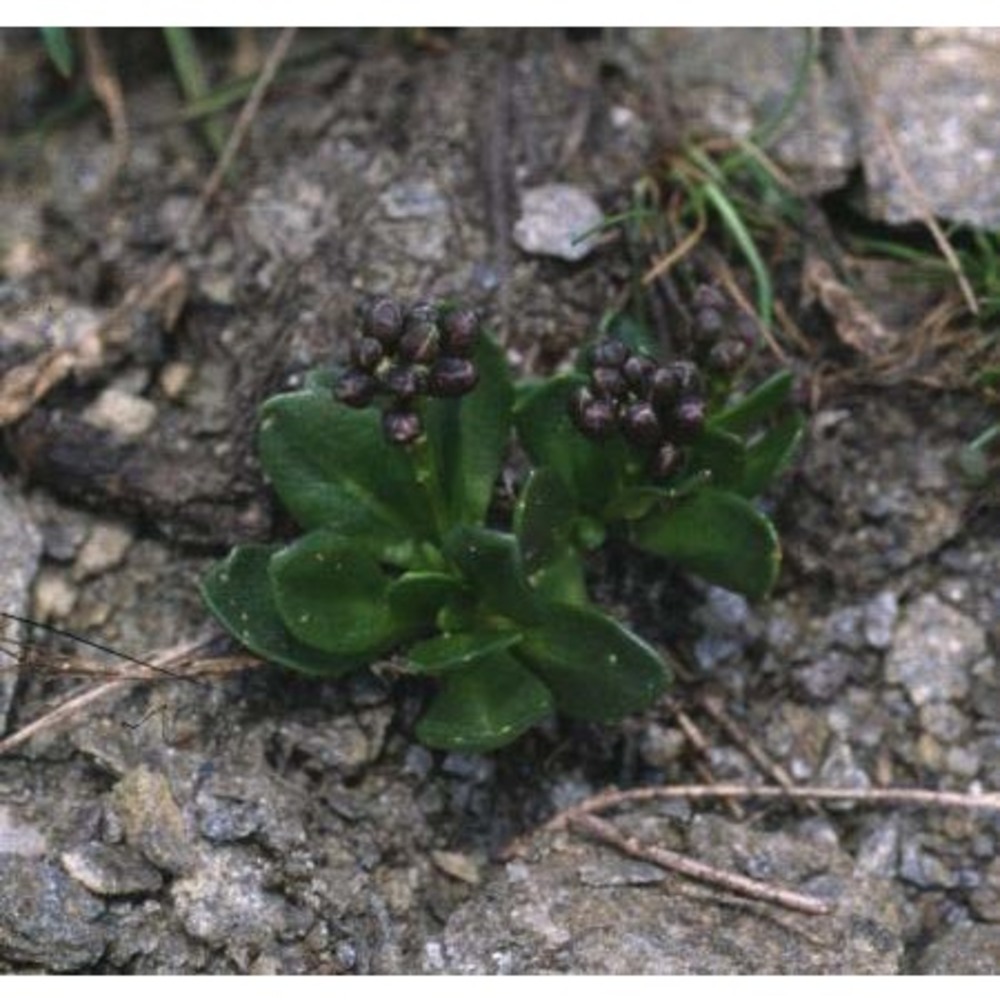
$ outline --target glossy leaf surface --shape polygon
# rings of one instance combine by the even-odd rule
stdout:
[[[569,375],[554,378],[527,395],[521,400],[515,413],[515,421],[519,437],[525,449],[536,466],[550,468],[562,481],[582,511],[599,515],[605,505],[615,494],[621,482],[626,462],[626,448],[619,438],[597,443],[586,438],[577,430],[569,415],[570,399],[576,389],[586,381],[580,376]]]
[[[518,652],[552,692],[557,708],[571,716],[594,721],[611,721],[649,706],[664,688],[669,678],[669,673],[661,657],[651,647],[613,620],[595,609],[551,604],[545,607],[544,621],[537,627],[526,631]]]
[[[336,402],[329,393],[316,387],[271,398],[263,405],[259,444],[262,464],[284,505],[304,529],[331,528],[371,553],[405,562],[417,541],[433,536],[431,514],[405,449],[386,443],[376,410],[355,410]]]
[[[711,583],[757,598],[765,596],[776,580],[780,563],[780,550],[776,533],[771,522],[746,499],[733,493],[705,487],[690,494],[634,523],[632,527],[632,540],[638,547],[667,558]]]
[[[341,654],[374,655],[399,640],[401,630],[392,615],[387,596],[390,580],[375,560],[337,534],[316,530],[272,555],[269,569],[275,604],[288,630],[300,641],[329,653]]]
[[[265,659],[308,674],[330,676],[343,674],[361,665],[359,660],[322,652],[302,643],[290,633],[279,613],[273,597],[268,568],[276,546],[247,545],[234,548],[226,559],[212,567],[202,582],[202,593],[207,605],[225,627],[248,649]]]
[[[528,583],[519,547],[515,536],[482,528],[459,526],[452,531],[445,540],[444,552],[453,561],[478,598],[489,611],[505,616],[519,623],[529,623],[538,619],[540,612],[540,601]]]
[[[552,698],[545,686],[508,653],[500,652],[482,658],[471,666],[445,675],[440,689],[427,712],[417,725],[417,735],[427,746],[465,752],[487,752],[509,743],[553,711]]]
[[[429,400],[424,411],[424,421],[451,523],[481,524],[486,516],[508,441],[511,424],[514,392],[503,351],[495,341],[484,336],[477,347],[474,358],[479,372],[479,382],[472,392],[462,398]]]
[[[522,638],[521,633],[509,630],[499,631],[464,632],[438,637],[415,644],[408,651],[406,657],[411,670],[416,673],[438,674],[467,667],[476,661],[500,652],[517,644]]]

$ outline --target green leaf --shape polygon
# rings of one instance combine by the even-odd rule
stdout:
[[[412,571],[404,574],[391,583],[386,594],[393,617],[400,623],[418,630],[422,626],[431,627],[435,625],[438,614],[447,603],[462,599],[466,592],[460,580],[450,574],[426,571]]]
[[[736,494],[711,488],[705,488],[680,498],[675,503],[652,513],[632,526],[632,540],[639,548],[667,558],[710,582],[753,598],[760,598],[770,590],[776,580],[780,563],[780,550],[777,536],[772,523],[746,499]]]
[[[61,75],[65,78],[69,78],[72,74],[74,63],[74,50],[68,29],[58,27],[56,28],[40,28],[45,49],[49,57]]]
[[[648,707],[663,690],[670,677],[665,662],[651,647],[613,620],[593,607],[583,608],[557,604],[546,604],[543,622],[526,632],[517,652],[541,678],[552,692],[559,710],[575,717],[595,721],[611,721]]]
[[[469,666],[476,661],[503,651],[520,642],[522,633],[511,630],[485,630],[476,632],[463,632],[434,638],[414,645],[406,653],[411,672],[433,674],[444,673]]]
[[[522,491],[515,511],[514,530],[519,543],[529,581],[536,593],[549,600],[577,604],[586,603],[587,599],[582,558],[578,550],[578,530],[582,519],[564,483],[552,469],[542,468],[532,472]]]
[[[563,482],[581,511],[598,516],[618,490],[625,470],[628,449],[618,437],[601,443],[589,441],[576,429],[569,415],[569,401],[575,389],[586,382],[578,375],[566,375],[551,379],[523,398],[515,412],[515,423],[520,440],[535,466],[551,468]]]
[[[521,493],[514,515],[514,531],[519,541],[526,571],[531,574],[562,554],[572,536],[573,523],[578,514],[577,508],[562,479],[550,468],[540,468],[532,471]]]
[[[721,489],[736,489],[742,482],[745,474],[746,458],[746,446],[741,438],[729,432],[706,426],[692,445],[686,472],[709,472],[711,485]]]
[[[793,378],[790,372],[784,371],[775,374],[736,402],[710,419],[710,427],[739,435],[747,433],[775,412],[788,401],[793,385]]]
[[[527,582],[520,549],[513,535],[459,524],[445,539],[444,552],[462,574],[477,596],[490,611],[510,618],[519,623],[532,623],[539,617],[540,601]]]
[[[444,677],[442,686],[427,712],[417,725],[416,734],[421,741],[431,747],[464,752],[487,752],[509,743],[553,711],[552,698],[545,686],[506,652],[498,652],[479,660],[469,667],[449,673]]]
[[[485,520],[510,434],[514,391],[503,349],[491,338],[481,337],[474,357],[479,373],[479,381],[473,392],[461,398],[428,400],[424,412],[424,422],[451,523],[481,524]]]
[[[360,660],[325,653],[302,644],[288,631],[277,609],[272,592],[268,567],[277,546],[248,545],[234,548],[227,558],[213,567],[202,581],[201,591],[208,607],[230,633],[251,651],[265,659],[311,675],[339,676],[360,666]]]
[[[778,475],[787,468],[802,438],[806,422],[801,413],[792,412],[748,447],[744,472],[738,491],[748,499],[762,494]]]
[[[373,555],[404,565],[413,559],[415,541],[433,537],[432,515],[405,449],[393,446],[384,441],[377,410],[355,410],[340,404],[318,387],[270,398],[263,407],[259,441],[261,462],[283,503],[300,525],[307,529],[326,527],[350,538]]]
[[[306,535],[273,555],[269,567],[275,604],[288,630],[300,641],[327,652],[338,654],[374,655],[399,641],[401,630],[392,615],[387,598],[387,591],[391,581],[374,559],[337,534],[321,530]]]

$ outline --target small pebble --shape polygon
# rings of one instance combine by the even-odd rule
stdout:
[[[163,879],[157,869],[136,852],[126,847],[97,843],[91,843],[66,852],[61,855],[62,864],[68,874],[90,891],[101,896],[143,895],[156,893],[162,887]]]
[[[125,439],[134,439],[140,437],[150,429],[157,417],[157,408],[152,402],[142,397],[113,388],[107,388],[84,412],[83,417],[94,426],[111,432]]]
[[[190,383],[194,373],[194,369],[190,364],[178,361],[173,361],[164,366],[159,375],[159,385],[165,396],[172,401],[180,398]]]
[[[123,526],[112,524],[98,524],[92,530],[78,554],[73,569],[73,578],[78,581],[97,576],[122,563],[133,541],[132,532]]]
[[[513,237],[518,246],[527,253],[555,257],[572,262],[583,260],[597,245],[599,234],[591,231],[603,221],[603,213],[594,199],[580,188],[566,184],[549,184],[525,190],[522,194],[521,215],[514,227]]]
[[[78,591],[66,578],[63,572],[46,567],[39,572],[35,580],[32,608],[34,617],[42,621],[65,619],[72,612],[78,597]]]

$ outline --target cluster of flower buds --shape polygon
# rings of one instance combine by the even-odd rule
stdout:
[[[734,309],[732,302],[717,286],[703,285],[696,290],[693,300],[693,340],[694,356],[699,365],[709,374],[729,379],[740,370],[749,358],[756,338],[756,323],[752,316],[740,310]]]
[[[683,459],[682,446],[696,438],[704,423],[706,408],[698,367],[690,361],[678,360],[660,365],[646,355],[633,352],[621,341],[608,339],[598,343],[592,351],[589,384],[578,389],[570,399],[570,415],[578,430],[591,440],[605,440],[619,432],[631,445],[649,455],[649,472],[655,478],[666,478],[678,469]]]
[[[479,317],[472,309],[422,301],[404,311],[395,300],[381,296],[365,303],[360,310],[360,334],[351,347],[351,366],[342,374],[335,387],[336,399],[350,407],[365,408],[378,398],[388,400],[383,415],[383,430],[388,441],[395,444],[409,444],[423,433],[422,421],[413,404],[421,397],[449,398],[462,396],[471,391],[478,383],[478,371],[471,357],[480,333]]]

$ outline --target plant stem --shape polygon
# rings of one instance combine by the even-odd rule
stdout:
[[[407,448],[414,466],[416,479],[424,491],[431,509],[432,517],[439,539],[443,539],[450,527],[450,522],[447,502],[440,480],[438,466],[427,435],[423,434]]]

